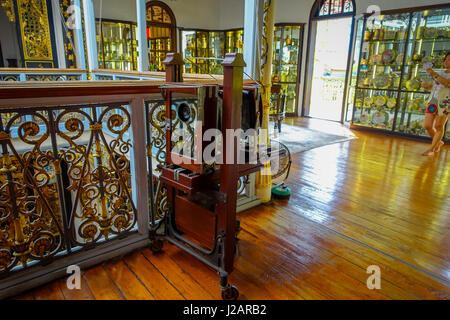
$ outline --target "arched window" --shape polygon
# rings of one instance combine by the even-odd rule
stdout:
[[[354,12],[354,8],[355,8],[353,0],[321,0],[316,13],[316,17],[331,17],[347,15],[352,15]]]
[[[171,9],[164,3],[160,1],[151,1],[147,3],[146,9],[147,31],[147,36],[149,51],[150,70],[155,71],[164,71],[164,65],[162,64],[168,52],[176,52],[176,22],[175,17]]]

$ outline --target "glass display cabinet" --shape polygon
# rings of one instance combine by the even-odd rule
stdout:
[[[99,69],[110,69],[128,71],[137,70],[137,51],[136,28],[136,24],[124,21],[102,20],[97,20],[96,25],[97,39],[98,57]]]
[[[357,27],[358,36],[361,40],[359,50],[355,50],[355,56],[359,61],[358,65],[357,80],[352,83],[350,90],[354,90],[354,94],[348,95],[353,98],[352,112],[352,127],[364,127],[414,137],[428,137],[424,124],[426,105],[430,92],[423,88],[434,82],[426,72],[426,68],[431,66],[435,70],[443,70],[443,62],[445,55],[450,49],[450,6],[446,5],[434,9],[417,11],[412,10],[404,13],[382,14],[379,21],[369,21],[366,17],[359,21]],[[445,138],[448,142],[450,137],[448,130]]]
[[[303,24],[276,24],[274,32],[273,57],[272,66],[272,85],[281,85],[281,93],[286,94],[285,108],[286,115],[297,115],[298,99],[297,97],[300,71],[302,46],[303,46]]]
[[[242,29],[235,29],[231,30],[226,30],[225,33],[225,53],[243,53],[243,38],[244,30]]]
[[[181,30],[182,48],[183,55],[185,59],[185,72],[187,73],[208,74],[222,74],[223,70],[221,64],[221,60],[214,60],[217,59],[224,59],[225,53],[234,52],[243,52],[243,29],[239,29],[237,30],[220,31],[200,30]]]

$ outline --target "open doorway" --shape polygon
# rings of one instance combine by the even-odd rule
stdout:
[[[316,43],[314,55],[313,74],[311,90],[310,116],[323,119],[337,121],[341,121],[342,113],[342,105],[344,97],[346,71],[349,52],[350,35],[352,24],[352,18],[342,18],[317,21]]]
[[[308,57],[307,66],[309,70],[306,74],[303,115],[328,120],[343,122],[344,116],[344,105],[347,77],[347,70],[349,62],[350,51],[352,43],[353,18],[355,8],[354,1],[350,0],[318,0],[314,5],[311,14]]]

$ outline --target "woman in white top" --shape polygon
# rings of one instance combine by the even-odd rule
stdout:
[[[442,139],[444,135],[445,125],[448,119],[450,110],[449,106],[448,95],[449,90],[440,90],[450,87],[450,51],[446,56],[444,62],[444,66],[446,70],[437,72],[431,69],[427,69],[426,72],[433,77],[434,83],[431,85],[421,84],[424,88],[431,91],[430,97],[427,103],[428,105],[425,116],[425,128],[433,140],[430,148],[422,154],[425,156],[430,156],[440,151],[440,149],[443,144]]]

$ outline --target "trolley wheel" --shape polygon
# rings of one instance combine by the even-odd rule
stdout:
[[[239,296],[239,292],[237,288],[235,286],[229,285],[224,289],[222,291],[222,299],[225,300],[237,300]]]
[[[162,240],[158,239],[154,240],[152,240],[150,244],[150,249],[154,254],[159,253],[162,249],[164,244]]]

